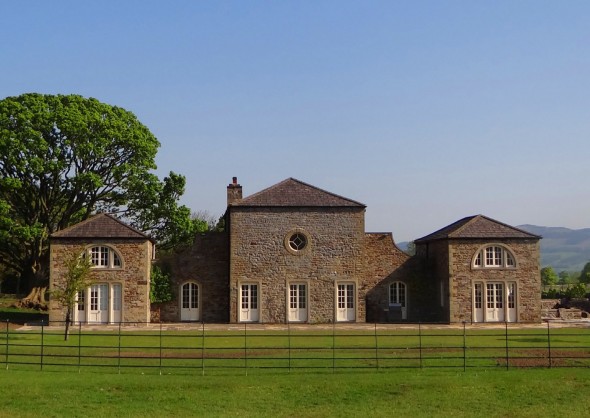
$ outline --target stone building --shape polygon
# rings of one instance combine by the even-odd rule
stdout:
[[[364,223],[366,205],[290,178],[250,196],[242,197],[242,188],[235,177],[227,189],[227,206],[224,232],[198,233],[192,247],[164,257],[157,261],[172,277],[174,300],[158,306],[161,321],[181,321],[286,323],[381,322],[540,321],[539,237],[482,216],[466,218],[416,241],[417,256],[410,257],[396,246],[391,233],[366,233]],[[125,260],[122,271],[130,261],[116,235],[82,237],[86,231],[75,226],[54,235],[52,239],[52,277],[59,272],[59,255],[65,244],[72,248],[72,233],[80,240],[76,252],[100,245],[119,251]],[[120,282],[123,289],[140,288],[147,293],[148,267],[144,276]],[[122,300],[122,318],[127,321],[126,310],[136,312],[138,300]],[[115,277],[100,276],[105,284],[116,283]],[[150,265],[147,258],[137,262],[144,266]],[[141,234],[145,245],[151,247],[149,239]],[[150,308],[146,297],[144,311]],[[119,317],[112,313],[108,321]],[[96,320],[87,314],[87,320]],[[127,308],[126,303],[136,304]]]
[[[483,216],[479,215],[464,218],[442,229],[415,241],[417,257],[423,260],[430,270],[429,279],[432,289],[438,290],[441,319],[447,322],[471,321],[476,322],[524,322],[539,321],[541,314],[541,303],[540,258],[539,241],[540,237]]]
[[[67,270],[65,263],[73,256],[88,256],[93,266],[90,275],[93,283],[89,288],[78,294],[73,320],[77,322],[104,323],[133,322],[150,322],[150,312],[149,288],[151,265],[154,254],[154,242],[146,235],[132,228],[116,218],[106,214],[100,214],[53,234],[50,238],[50,290],[64,288]],[[49,310],[49,321],[54,322],[65,321],[65,308],[50,297]]]

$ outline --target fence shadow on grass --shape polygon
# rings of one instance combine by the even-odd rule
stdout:
[[[145,373],[238,374],[270,372],[358,370],[374,370],[443,368],[467,370],[473,368],[576,367],[590,367],[590,329],[587,323],[572,324],[568,328],[547,323],[545,327],[528,327],[506,323],[494,326],[464,324],[460,327],[443,327],[426,324],[404,325],[364,324],[358,327],[334,325],[320,326],[239,324],[223,329],[200,323],[178,325],[164,324],[121,323],[108,325],[75,324],[71,327],[69,338],[64,342],[64,323],[41,324],[27,329],[12,329],[6,321],[5,329],[0,334],[0,364],[7,369],[62,370],[81,370],[97,369],[118,373],[126,370]]]

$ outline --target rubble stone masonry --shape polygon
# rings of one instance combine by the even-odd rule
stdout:
[[[308,323],[324,323],[334,321],[336,312],[336,291],[338,283],[352,283],[355,287],[356,312],[355,321],[365,322],[365,296],[362,284],[364,265],[362,258],[364,237],[364,208],[354,207],[327,208],[323,207],[303,208],[277,208],[232,207],[229,221],[230,241],[230,322],[239,322],[239,291],[241,284],[258,283],[260,288],[260,323],[285,323],[287,319],[287,290],[291,282],[308,283]],[[296,253],[288,248],[288,237],[298,231],[307,237],[307,247]]]

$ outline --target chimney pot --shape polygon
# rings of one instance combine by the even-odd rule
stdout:
[[[227,202],[228,206],[233,203],[242,199],[242,189],[241,185],[237,183],[237,177],[232,177],[232,183],[227,186]]]

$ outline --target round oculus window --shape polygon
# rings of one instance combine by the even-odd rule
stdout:
[[[290,248],[294,251],[300,251],[304,249],[307,245],[307,237],[303,234],[298,232],[291,235],[288,242]]]

